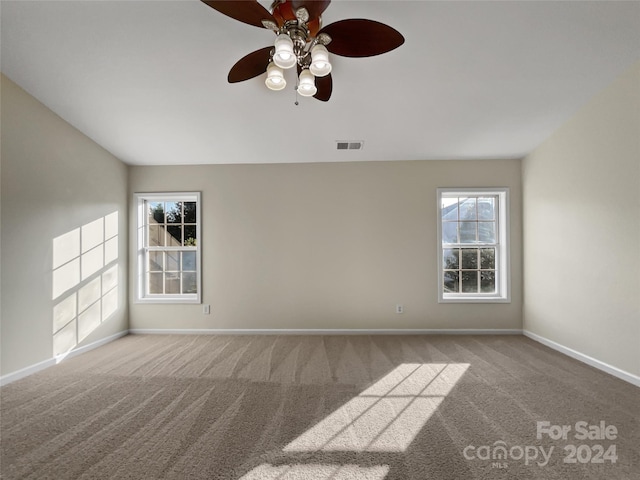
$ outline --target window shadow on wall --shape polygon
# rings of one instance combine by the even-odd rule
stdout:
[[[93,331],[115,313],[119,305],[118,290],[118,211],[109,214],[70,231],[53,239],[53,259],[52,282],[53,318],[52,333],[54,358],[59,362]]]

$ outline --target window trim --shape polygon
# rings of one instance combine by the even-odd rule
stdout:
[[[488,188],[484,187],[474,188],[464,188],[437,188],[437,260],[438,269],[437,273],[438,297],[438,303],[511,303],[510,235],[509,187],[498,187]],[[445,293],[443,286],[443,254],[442,231],[442,201],[443,193],[445,196],[454,195],[464,196],[493,195],[498,196],[497,237],[496,274],[496,293],[489,294],[485,293]]]
[[[134,193],[136,209],[136,288],[135,303],[154,304],[202,304],[202,294],[201,281],[202,273],[201,264],[201,192],[154,192],[150,193]],[[147,285],[146,258],[146,239],[147,231],[145,222],[146,214],[144,206],[147,201],[195,201],[197,205],[196,212],[196,278],[197,294],[146,294]],[[176,247],[167,247],[167,250],[181,250]]]

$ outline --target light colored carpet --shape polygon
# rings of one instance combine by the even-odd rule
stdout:
[[[0,389],[1,478],[6,479],[130,479],[355,480],[535,478],[548,479],[640,479],[640,389],[519,336],[191,336],[131,335]],[[616,439],[576,439],[576,422],[598,425],[602,421],[617,428]],[[537,438],[537,422],[571,426],[566,439]],[[506,447],[507,458],[485,458],[501,452],[498,446]],[[576,463],[564,463],[570,456],[572,445],[576,447]]]

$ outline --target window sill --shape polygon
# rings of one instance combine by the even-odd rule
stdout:
[[[438,299],[438,303],[511,303],[511,299],[506,297],[489,297],[469,296],[465,296],[461,295],[459,296],[451,296],[441,297]]]
[[[136,299],[134,303],[139,304],[201,304],[201,299],[197,296],[190,296],[188,297],[164,297],[166,298],[158,297],[159,298],[150,297],[140,298]]]

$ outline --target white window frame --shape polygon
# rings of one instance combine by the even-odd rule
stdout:
[[[136,292],[136,303],[186,304],[200,304],[202,296],[201,289],[201,246],[202,242],[201,233],[201,192],[154,192],[152,193],[134,193],[136,209],[136,239],[137,251]],[[196,277],[197,293],[189,294],[147,294],[149,279],[146,269],[148,252],[152,249],[147,247],[148,243],[147,213],[145,207],[146,202],[196,202],[196,244],[195,248],[196,256]],[[153,250],[183,250],[183,247],[160,247]]]
[[[510,303],[510,253],[509,242],[510,238],[509,211],[509,188],[505,187],[497,188],[437,188],[437,247],[438,269],[438,303]],[[442,198],[448,196],[483,196],[486,195],[495,195],[498,199],[497,211],[496,254],[496,293],[444,293],[443,247],[442,230]],[[482,247],[482,243],[478,243],[469,245]]]

